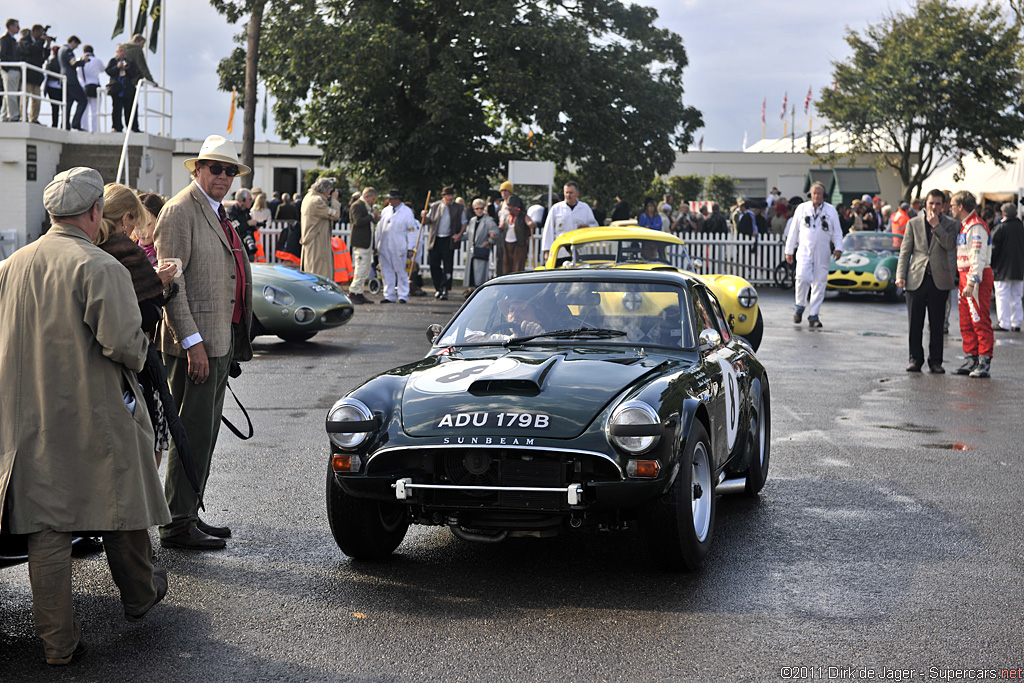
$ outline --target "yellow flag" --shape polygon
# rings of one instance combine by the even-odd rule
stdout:
[[[229,135],[233,133],[233,121],[235,113],[236,105],[236,90],[233,86],[230,104],[229,119],[227,126],[227,132]]]

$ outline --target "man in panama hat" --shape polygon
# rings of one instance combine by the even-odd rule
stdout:
[[[164,355],[170,387],[193,450],[201,487],[204,491],[220,424],[226,386],[232,361],[251,360],[250,327],[252,308],[251,270],[241,242],[221,203],[233,184],[235,176],[248,174],[252,169],[240,163],[233,143],[216,134],[205,139],[198,156],[183,162],[194,181],[169,201],[159,214],[155,230],[155,242],[158,260],[174,260],[180,268],[179,293],[166,305],[164,323],[156,343]],[[199,498],[186,478],[174,445],[170,447],[165,492],[173,520],[159,529],[162,547],[202,550],[224,548],[231,529],[208,525],[198,518]]]

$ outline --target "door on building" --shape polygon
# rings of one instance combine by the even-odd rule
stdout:
[[[273,170],[273,191],[290,194],[294,196],[298,193],[299,188],[298,183],[298,168],[285,168],[275,167]]]

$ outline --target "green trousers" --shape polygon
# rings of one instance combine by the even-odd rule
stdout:
[[[220,426],[231,360],[231,354],[209,359],[210,373],[206,382],[197,385],[188,378],[188,358],[164,354],[170,391],[176,403],[194,457],[202,494],[205,490]],[[184,472],[176,446],[172,442],[168,455],[168,471],[165,483],[165,493],[172,518],[169,524],[160,528],[160,537],[164,538],[183,532],[197,520],[199,500]]]

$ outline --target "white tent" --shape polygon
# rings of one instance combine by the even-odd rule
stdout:
[[[1014,201],[1015,195],[1019,198],[1024,197],[1024,143],[1018,149],[1008,155],[1014,160],[1004,168],[1000,168],[995,161],[987,157],[980,161],[972,156],[964,158],[964,172],[957,174],[957,166],[954,162],[934,172],[923,182],[922,191],[926,192],[933,188],[955,191],[966,190],[972,192],[980,202],[985,199],[992,201]],[[960,180],[954,179],[955,175],[959,176]]]

